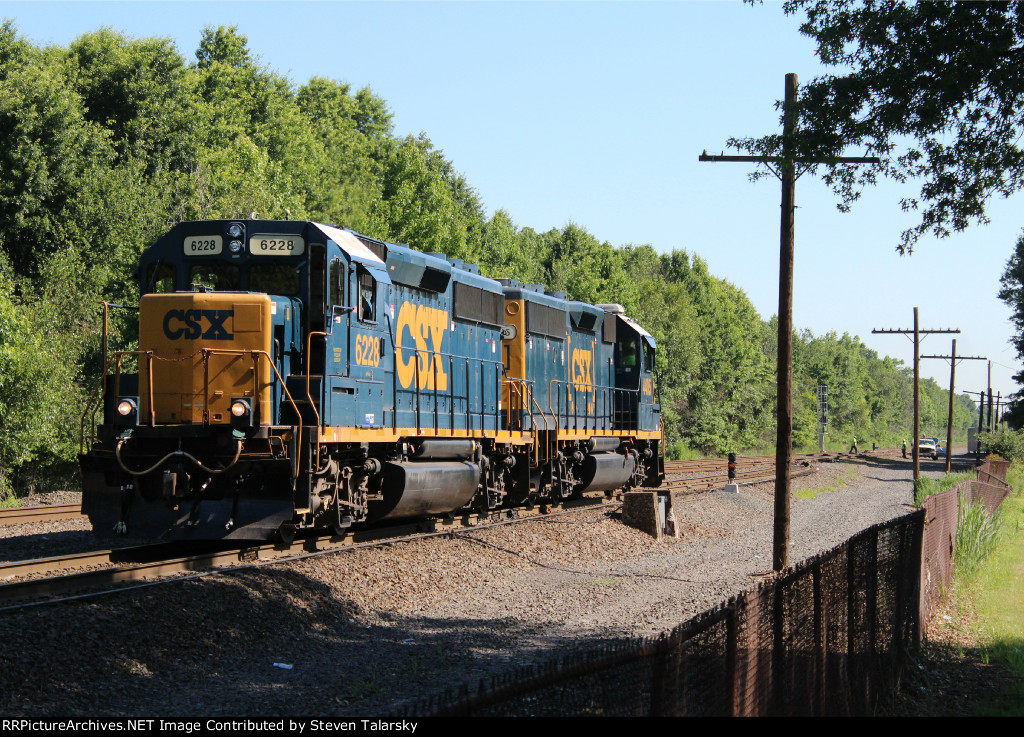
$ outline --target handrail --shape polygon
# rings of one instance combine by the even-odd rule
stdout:
[[[404,346],[392,340],[396,364],[394,371],[394,410],[395,422],[397,426],[398,400],[398,393],[403,392],[415,394],[415,426],[418,435],[422,432],[422,397],[429,392],[433,394],[433,429],[436,434],[440,432],[439,422],[440,416],[438,371],[439,363],[447,359],[449,371],[449,388],[443,393],[449,400],[450,431],[454,429],[454,404],[457,397],[455,391],[454,358],[465,361],[466,405],[467,425],[471,420],[470,363],[480,365],[480,404],[479,413],[482,433],[485,426],[485,394],[484,387],[486,382],[485,369],[488,365],[494,365],[498,374],[496,386],[500,388],[500,371],[504,370],[503,362],[497,360],[474,356],[457,355],[449,352],[435,350],[431,348]],[[400,350],[412,354],[413,364],[413,381],[411,387],[400,387],[397,382],[397,363]],[[420,387],[421,379],[424,375],[421,371],[428,371],[427,378],[432,380],[432,387]],[[496,419],[495,430],[500,429],[500,423],[497,417],[497,406],[499,399],[496,395],[495,400]],[[421,364],[430,366],[421,370]]]
[[[577,392],[581,391],[594,394],[596,403],[596,396],[599,389],[602,396],[606,397],[625,396],[636,396],[638,409],[644,406],[656,406],[657,402],[643,400],[643,394],[642,389],[623,388],[579,382],[568,382],[558,379],[551,379],[548,386],[549,410],[556,418],[560,419],[561,393],[553,391],[552,384],[565,384],[567,390],[574,388]],[[596,412],[592,413],[588,410],[583,413],[585,429],[587,429],[587,422],[590,417],[595,418],[595,430],[596,428],[596,420],[599,416]],[[616,424],[614,403],[609,414],[600,416],[607,416],[612,426]],[[551,405],[551,397],[557,394],[558,398],[559,410],[555,410]],[[578,431],[579,417],[578,408],[574,405],[573,414],[576,427]],[[618,428],[621,429],[639,429],[638,428]],[[573,402],[577,404],[574,397]]]
[[[543,409],[537,401],[532,392],[530,392],[529,397],[536,406],[541,415],[544,419],[545,423],[545,432],[550,433],[551,428],[548,422],[547,416],[544,412]],[[535,446],[539,452],[539,439],[535,431],[534,436]],[[546,454],[545,461],[550,461],[551,455],[546,447]],[[556,420],[555,419],[554,415],[552,415],[552,421]],[[538,456],[538,468],[540,464],[539,458]],[[555,425],[557,431],[557,422]],[[535,454],[539,456],[539,453]]]
[[[314,335],[322,336],[326,339],[328,334],[323,331],[310,331],[307,337],[307,341],[305,382],[306,396],[314,412],[317,426],[321,426],[320,415],[312,398],[310,392],[311,368],[310,362],[311,350],[311,342]],[[323,380],[322,378],[321,389],[321,394],[323,389]],[[298,419],[301,425],[301,415]]]
[[[323,331],[310,331],[307,337],[307,341],[305,383],[306,397],[315,416],[318,433],[318,438],[315,444],[316,460],[313,468],[320,469],[320,448],[319,435],[323,432],[323,427],[321,423],[321,417],[317,405],[313,400],[310,391],[311,369],[311,342],[314,335],[324,336],[325,342],[325,361],[326,359],[326,341],[328,334]],[[321,403],[323,400],[324,390],[326,381],[326,377],[321,374]],[[301,414],[297,414],[297,421],[300,428],[302,425],[302,421]]]
[[[80,422],[80,452],[84,452],[85,446],[85,426],[86,418],[90,416],[90,440],[95,441],[95,414],[100,404],[94,406],[93,402],[98,394],[105,398],[105,382],[109,365],[108,354],[109,308],[114,308],[138,311],[138,307],[113,303],[105,301],[99,301],[103,308],[102,349],[101,347],[103,363],[99,381],[86,403]]]
[[[155,426],[155,411],[153,403],[153,382],[152,361],[178,362],[195,359],[196,356],[203,355],[205,360],[214,355],[222,355],[251,356],[255,362],[258,357],[267,359],[268,364],[279,382],[288,401],[291,405],[298,421],[297,447],[301,447],[302,437],[302,422],[298,406],[268,351],[252,349],[217,349],[203,348],[189,355],[171,358],[157,355],[152,351],[118,351],[113,354],[116,360],[117,372],[115,379],[115,395],[119,387],[121,358],[126,355],[147,356],[147,387],[151,422],[150,426]],[[204,378],[204,397],[208,395],[208,373]],[[204,404],[204,424],[208,424],[208,407]],[[299,466],[296,458],[294,480],[298,478]],[[259,401],[258,392],[254,391],[253,402]],[[316,448],[319,452],[319,442]]]
[[[510,388],[508,413],[511,418],[513,393],[514,391],[518,396],[521,405],[517,411],[521,413],[525,411],[530,416],[532,425],[536,427],[536,422],[532,411],[529,406],[529,401],[524,390],[529,388],[530,381],[522,378],[510,377],[506,374],[503,383],[507,382]],[[524,431],[521,421],[519,430]],[[511,429],[511,419],[509,420],[509,429]]]

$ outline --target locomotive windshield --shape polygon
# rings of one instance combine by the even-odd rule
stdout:
[[[207,291],[247,291],[286,296],[297,296],[300,291],[300,264],[275,260],[243,265],[207,260],[200,263],[188,264],[187,279],[184,285],[177,285],[177,270],[175,264],[159,260],[146,268],[143,293],[172,293],[176,291],[191,291],[197,288]]]
[[[191,288],[201,287],[212,291],[237,291],[241,290],[240,271],[237,265],[227,263],[206,261],[200,264],[195,264],[190,267],[188,283]]]
[[[249,268],[249,291],[286,296],[297,295],[300,289],[299,268],[295,263],[275,261],[267,263],[252,264]]]
[[[150,265],[147,270],[144,293],[170,293],[176,291],[176,270],[174,264],[159,261]]]

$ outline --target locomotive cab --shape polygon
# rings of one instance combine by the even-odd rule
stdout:
[[[347,374],[349,347],[346,339],[350,319],[372,321],[381,286],[389,281],[381,260],[350,233],[314,223],[251,221],[183,222],[146,251],[140,262],[139,350],[115,353],[104,381],[103,418],[81,460],[84,481],[83,508],[101,535],[115,531],[155,537],[267,537],[294,518],[297,499],[307,496],[303,465],[308,464],[301,437],[323,409],[318,393],[325,379],[328,352],[336,375]],[[364,308],[359,312],[355,303],[360,278]],[[355,406],[345,409],[354,418]]]
[[[604,340],[613,345],[613,354],[610,360],[613,367],[614,385],[616,389],[615,422],[617,427],[624,430],[657,430],[660,426],[660,405],[656,400],[654,375],[656,343],[652,335],[625,314],[623,307],[617,304],[599,305],[606,311],[603,328]]]

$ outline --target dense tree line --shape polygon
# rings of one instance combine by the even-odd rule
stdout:
[[[712,275],[698,255],[679,250],[663,255],[647,244],[612,247],[576,223],[542,233],[520,225],[503,209],[488,217],[476,191],[425,135],[396,137],[386,102],[371,91],[317,76],[300,86],[256,60],[235,28],[206,29],[193,62],[183,57],[168,39],[133,39],[107,29],[83,35],[67,47],[37,47],[20,37],[11,21],[0,25],[0,372],[0,493],[74,467],[82,409],[102,370],[100,300],[133,306],[139,297],[133,271],[141,250],[177,221],[258,216],[339,223],[374,236],[478,262],[485,274],[543,284],[590,303],[619,302],[655,335],[659,346],[657,367],[667,435],[675,453],[770,449],[774,436],[774,327],[760,316],[740,288]],[[817,443],[816,386],[829,385],[830,433],[835,448],[856,437],[888,444],[909,436],[912,391],[907,368],[866,348],[856,337],[800,333],[795,346],[796,444],[812,449]],[[932,382],[923,383],[924,432],[941,436],[945,423],[946,393]],[[131,311],[113,310],[110,339],[114,348],[130,348],[135,338]],[[970,401],[958,399],[956,431],[961,436],[973,416]]]

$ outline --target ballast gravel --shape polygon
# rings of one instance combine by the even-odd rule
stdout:
[[[658,635],[734,594],[753,588],[772,567],[773,483],[742,487],[739,493],[718,492],[675,496],[674,513],[682,537],[657,540],[623,524],[616,514],[593,508],[516,524],[198,577],[105,596],[0,613],[0,712],[6,717],[273,717],[378,716],[407,709],[421,699],[567,653],[626,638]],[[794,490],[832,488],[811,498],[792,501],[791,563],[831,548],[863,529],[913,510],[909,461],[860,461],[822,463],[814,474],[794,479]],[[926,462],[922,467],[937,476],[942,464]],[[50,529],[43,534],[56,542],[62,533]],[[0,549],[18,540],[7,536]]]

